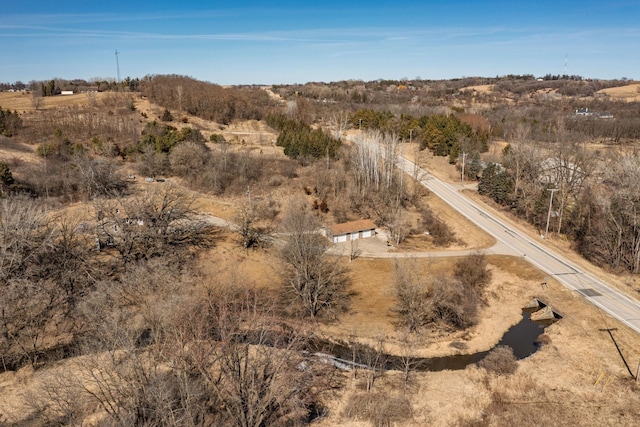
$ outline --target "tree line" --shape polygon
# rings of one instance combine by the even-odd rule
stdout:
[[[325,133],[322,129],[314,128],[303,122],[289,118],[282,114],[271,114],[266,119],[267,123],[273,128],[280,132],[275,144],[284,148],[284,154],[292,158],[314,158],[316,159],[324,157],[334,159],[338,156],[341,145],[341,140],[333,137]]]
[[[480,126],[476,125],[477,120],[471,115],[464,115],[462,119],[455,114],[436,114],[417,117],[407,114],[396,116],[389,111],[376,111],[372,109],[358,109],[349,119],[351,126],[358,129],[375,129],[383,132],[395,134],[405,142],[415,142],[419,144],[421,149],[428,149],[438,156],[449,156],[451,164],[455,162],[461,150],[465,151],[484,152],[488,149],[489,132],[487,126]]]
[[[236,119],[247,120],[260,120],[270,112],[274,104],[265,91],[255,88],[245,88],[225,87],[184,76],[174,75],[153,75],[145,77],[142,81],[141,86],[142,94],[148,97],[150,101],[168,109],[185,112],[204,119],[226,124]]]
[[[483,171],[478,188],[479,193],[488,196],[501,205],[509,208],[517,215],[529,221],[543,234],[549,218],[550,231],[563,234],[570,238],[578,252],[598,265],[606,266],[619,271],[640,272],[640,252],[638,222],[640,217],[634,207],[640,200],[640,194],[636,180],[640,178],[640,160],[634,151],[623,154],[612,153],[600,160],[596,154],[579,144],[563,143],[545,148],[526,143],[507,145],[503,151],[500,163],[489,163]]]

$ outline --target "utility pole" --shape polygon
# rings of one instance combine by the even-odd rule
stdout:
[[[410,129],[410,146],[412,143],[412,133],[414,129]]]
[[[559,190],[556,188],[552,189],[547,189],[547,191],[550,191],[550,201],[546,226],[545,233],[543,237],[544,238],[546,239],[547,237],[549,226],[550,219],[551,215],[552,204],[554,192]]]
[[[45,178],[44,182],[45,186],[45,191],[47,203],[47,208],[48,210],[49,202],[48,180],[47,165],[47,147],[43,139],[41,145],[42,149],[42,153],[44,161],[44,170]]]
[[[468,153],[464,152],[462,154],[462,163],[461,180],[461,181],[464,186],[464,178],[465,160]]]

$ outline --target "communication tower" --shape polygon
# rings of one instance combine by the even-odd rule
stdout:
[[[117,68],[117,83],[120,83],[120,76],[119,61],[118,57],[119,53],[116,49],[115,51],[116,60]]]

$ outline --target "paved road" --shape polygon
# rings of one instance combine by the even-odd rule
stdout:
[[[491,251],[522,257],[557,280],[568,288],[577,292],[590,302],[596,305],[604,311],[640,333],[640,302],[633,299],[607,284],[598,278],[582,270],[563,256],[548,248],[541,239],[532,239],[503,223],[493,216],[480,205],[461,194],[456,187],[429,174],[425,170],[419,169],[417,175],[424,186],[497,240],[498,244]],[[399,163],[401,169],[413,176],[415,171],[413,163],[406,159],[401,159]]]

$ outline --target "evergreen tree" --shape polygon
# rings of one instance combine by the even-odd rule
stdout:
[[[270,126],[280,131],[276,144],[284,148],[284,154],[291,158],[322,158],[324,157],[337,158],[341,141],[330,136],[319,129],[313,129],[308,125],[302,122],[290,119],[283,115],[273,115],[268,117],[267,121]]]
[[[4,196],[6,191],[10,189],[15,183],[15,182],[9,167],[6,162],[0,162],[0,196]]]
[[[494,163],[489,163],[483,172],[478,187],[479,194],[489,196],[496,202],[502,205],[509,205],[512,201],[513,185],[513,181],[506,171],[501,165]]]
[[[16,132],[16,131],[22,127],[22,120],[16,111],[12,112],[9,110],[3,110],[0,106],[0,134],[9,137],[13,136]]]

